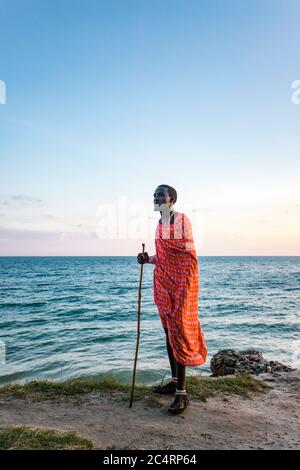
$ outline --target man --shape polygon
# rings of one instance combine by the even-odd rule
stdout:
[[[204,337],[198,317],[198,298],[199,282],[198,261],[194,245],[191,224],[188,218],[185,214],[175,211],[173,207],[177,199],[177,191],[169,185],[164,184],[157,187],[154,193],[154,211],[160,211],[161,217],[157,225],[155,238],[156,254],[150,257],[147,253],[139,253],[137,259],[140,264],[149,263],[155,264],[153,283],[154,283],[154,300],[157,306],[161,321],[166,334],[166,341],[172,376],[172,380],[162,386],[154,387],[153,392],[161,394],[175,394],[175,398],[168,410],[172,413],[180,413],[188,406],[189,400],[186,390],[186,366],[197,366],[205,363],[207,351]]]

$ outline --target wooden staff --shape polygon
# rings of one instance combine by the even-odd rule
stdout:
[[[136,370],[138,354],[139,343],[140,333],[140,316],[141,300],[142,280],[143,268],[143,264],[141,264],[140,273],[139,287],[138,298],[138,312],[137,333],[137,337],[136,348],[134,364],[133,375],[131,393],[131,395],[129,407],[130,408],[132,407],[133,399],[135,384]],[[144,253],[145,247],[145,243],[142,243],[142,253]]]

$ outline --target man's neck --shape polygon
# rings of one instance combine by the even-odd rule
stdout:
[[[174,223],[175,216],[175,212],[174,209],[170,209],[170,211],[166,214],[165,214],[163,218],[162,211],[160,211],[161,217],[160,221],[165,223],[166,224],[170,224]]]

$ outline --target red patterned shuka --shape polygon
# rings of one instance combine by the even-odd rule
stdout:
[[[198,303],[199,279],[198,262],[194,244],[191,224],[189,219],[185,214],[176,212],[174,224],[162,224],[159,220],[155,235],[156,255],[149,261],[155,264],[153,283],[154,283],[154,302],[156,303],[163,327],[168,329],[169,339],[175,359],[181,364],[188,366],[197,366],[202,364],[206,361],[207,350],[205,340],[198,317]]]

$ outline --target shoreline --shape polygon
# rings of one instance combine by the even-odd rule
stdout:
[[[159,449],[163,450],[218,449],[300,449],[299,427],[300,409],[299,395],[300,387],[300,370],[276,375],[266,374],[256,378],[249,376],[231,376],[219,378],[194,378],[190,375],[188,389],[192,403],[183,414],[173,416],[167,413],[167,406],[173,398],[169,396],[155,396],[148,387],[138,387],[133,407],[129,409],[128,394],[130,386],[114,381],[89,381],[81,380],[62,382],[31,382],[27,386],[13,385],[0,388],[0,405],[1,429],[17,425],[61,432],[76,432],[80,438],[89,440],[95,449]]]

